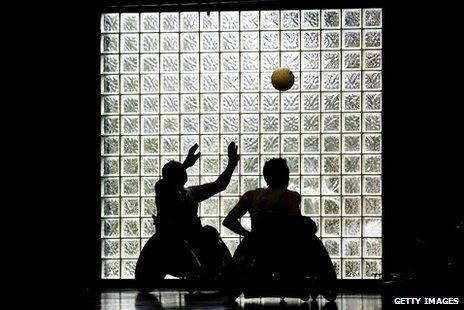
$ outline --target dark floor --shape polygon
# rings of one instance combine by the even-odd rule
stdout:
[[[213,292],[204,292],[199,295],[189,295],[186,291],[174,290],[170,290],[156,291],[150,294],[140,295],[136,290],[126,289],[112,289],[101,292],[96,301],[95,309],[112,309],[124,310],[133,309],[137,310],[158,309],[245,309],[249,310],[256,309],[305,309],[309,310],[320,309],[354,309],[359,310],[382,309],[382,302],[381,295],[373,294],[341,294],[334,303],[329,303],[321,297],[313,301],[304,302],[299,299],[291,298],[286,298],[285,303],[281,303],[280,298],[256,298],[246,299],[242,296],[237,299],[237,303],[234,305],[225,304],[225,298],[215,296]]]

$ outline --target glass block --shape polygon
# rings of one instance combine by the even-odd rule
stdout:
[[[151,31],[159,31],[159,13],[141,13],[141,27],[142,31],[150,32]]]
[[[346,236],[361,236],[361,218],[344,218],[343,221],[343,235]]]
[[[377,70],[381,69],[382,65],[382,55],[381,51],[364,51],[363,64],[363,68],[367,70]]]
[[[343,135],[343,152],[346,153],[356,153],[361,152],[361,136],[359,135]]]
[[[264,71],[273,71],[280,66],[280,60],[279,53],[267,52],[263,52],[260,54],[261,60],[261,70]]]
[[[179,91],[179,78],[178,74],[165,74],[161,75],[161,92],[172,93],[178,93]]]
[[[265,93],[261,94],[261,108],[262,112],[278,112],[279,110],[279,94],[270,94]]]
[[[382,45],[381,40],[381,31],[379,30],[364,30],[363,33],[363,37],[364,48],[381,48]]]
[[[201,207],[200,208],[202,217],[203,216],[218,216],[219,214],[219,198],[215,197],[213,197],[211,198],[206,200],[201,203]]]
[[[221,122],[222,132],[227,133],[237,133],[239,129],[239,120],[238,116],[234,115],[229,115],[223,114],[225,115],[221,115]]]
[[[280,21],[279,15],[279,11],[269,11],[265,10],[260,12],[261,14],[260,23],[261,21],[261,28],[264,29],[270,30],[271,29],[279,29],[279,19]]]
[[[340,94],[338,93],[333,93],[325,92],[323,93],[322,94],[322,111],[327,112],[333,112],[340,111]]]
[[[155,53],[159,51],[160,49],[160,41],[159,34],[148,33],[144,33],[140,35],[140,48],[142,53]]]
[[[131,195],[131,196],[140,194],[139,193],[139,179],[137,178],[130,178],[126,177],[121,179],[122,187],[122,194],[125,195]]]
[[[149,177],[145,177],[143,178],[142,179],[142,195],[150,196],[154,196],[155,194],[155,186],[157,179]]]
[[[279,151],[279,137],[276,135],[262,135],[261,138],[261,151],[264,153],[278,153]]]
[[[320,48],[320,32],[318,31],[303,31],[302,34],[302,49],[309,50],[316,50]]]
[[[176,33],[161,33],[160,36],[160,51],[163,52],[178,52],[179,50],[179,35]]]
[[[121,42],[120,43],[121,53],[138,53],[139,51],[139,35],[137,34],[121,34],[120,38]]]
[[[179,31],[179,17],[178,13],[160,13],[160,18],[161,22],[160,24],[161,28],[160,30],[164,32],[170,32]]]
[[[124,218],[121,220],[122,232],[122,237],[139,237],[140,233],[140,220],[137,218]]]
[[[142,133],[145,134],[155,134],[159,132],[159,117],[157,116],[142,116]]]
[[[196,135],[182,135],[181,138],[181,154],[185,155],[188,154],[190,148],[197,143],[199,146],[199,137]]]
[[[304,155],[306,156],[302,156],[303,173],[306,174],[319,174],[320,172],[320,156],[308,156]]]
[[[382,225],[381,218],[364,218],[363,221],[363,235],[367,237],[381,237],[382,229]]]
[[[363,197],[363,208],[364,215],[381,215],[382,211],[382,201],[381,197],[365,197],[367,196]]]
[[[241,161],[241,173],[244,174],[251,174],[256,175],[260,174],[259,165],[259,160],[257,156],[242,156]]]
[[[361,278],[361,260],[343,260],[343,278]]]
[[[282,150],[280,150],[284,153],[297,153],[300,151],[300,147],[299,142],[300,139],[298,135],[284,135],[282,141]]]
[[[138,93],[139,91],[140,82],[139,80],[139,76],[131,75],[122,75],[121,78],[121,92],[124,93]]]
[[[242,11],[240,15],[240,29],[243,30],[258,30],[259,24],[259,11]]]
[[[357,9],[344,9],[343,12],[343,27],[346,28],[359,28],[361,25],[361,10]]]
[[[118,260],[102,260],[102,278],[105,279],[115,279],[120,278],[120,261]]]
[[[162,136],[161,139],[162,143],[161,148],[161,154],[176,154],[180,153],[179,150],[179,138],[176,136]]]
[[[157,157],[147,157],[145,156],[142,160],[142,173],[145,175],[157,175],[160,173],[159,166],[159,161]]]
[[[302,131],[305,132],[319,132],[320,130],[320,115],[318,114],[303,114],[302,125]]]
[[[339,197],[322,197],[322,206],[323,214],[326,215],[340,215],[341,209],[340,205],[341,205]]]
[[[237,53],[225,53],[221,54],[221,70],[225,72],[234,72],[239,70],[239,54]]]
[[[333,218],[327,217],[322,219],[322,235],[325,236],[340,236],[340,219],[338,218]]]
[[[103,198],[102,201],[101,207],[102,213],[102,217],[104,217],[119,216],[120,211],[119,213],[120,208],[119,199],[117,198]]]
[[[135,274],[135,271],[137,260],[122,260],[122,265],[121,270],[122,268],[122,273],[121,278],[126,279],[133,279]]]
[[[101,56],[100,65],[101,70],[99,71],[102,73],[119,73],[119,59],[117,56],[113,55],[103,55],[105,56]]]
[[[359,113],[344,113],[343,116],[343,131],[346,132],[360,132],[361,130],[361,114]]]
[[[116,117],[110,117],[106,116],[108,117],[102,117],[102,134],[107,135],[115,135],[119,134],[119,117],[115,116]]]
[[[345,92],[342,97],[343,103],[343,110],[346,111],[360,111],[361,109],[361,95],[358,93],[353,93]]]
[[[288,68],[295,71],[300,69],[300,53],[298,52],[281,52],[281,66],[284,67]],[[298,77],[298,75],[294,75],[295,81],[295,85],[297,81]],[[290,88],[294,90],[294,87]]]
[[[325,195],[338,195],[340,192],[340,177],[334,176],[322,176],[322,194]]]
[[[363,19],[364,23],[364,27],[381,27],[382,25],[382,10],[380,9],[364,9],[364,17]]]
[[[102,222],[102,236],[105,237],[119,237],[120,229],[120,220],[118,219],[103,219]]]
[[[181,93],[198,92],[199,90],[199,78],[198,74],[182,74],[181,77]]]
[[[259,115],[257,114],[243,114],[241,117],[242,128],[242,132],[245,133],[257,133],[259,130]]]
[[[320,53],[318,52],[302,52],[302,70],[319,70],[320,66]]]
[[[139,113],[139,96],[134,96],[130,95],[128,96],[121,96],[122,106],[122,113],[125,114],[135,114]]]
[[[120,245],[119,239],[103,239],[102,242],[102,258],[119,258],[120,254],[120,248],[119,243]]]
[[[320,201],[319,197],[303,197],[302,201],[302,205],[301,212],[302,210],[302,215],[309,216],[316,216],[320,214]]]
[[[328,156],[326,155],[322,157],[322,163],[323,173],[326,174],[339,174],[340,170],[340,157],[338,156]]]
[[[159,91],[159,79],[158,75],[141,75],[141,93],[145,94],[150,93],[158,93]]]
[[[343,69],[361,69],[361,53],[358,51],[353,51],[345,52],[344,50],[343,55]]]
[[[365,72],[367,71],[363,72],[363,87],[368,90],[372,90],[381,89],[382,85],[381,77],[381,73],[379,72]]]
[[[103,75],[101,81],[101,93],[104,94],[117,94],[119,91],[119,76],[115,75]]]
[[[221,91],[228,92],[238,92],[239,90],[239,82],[240,78],[238,73],[225,73],[221,75]]]
[[[363,173],[368,174],[380,174],[381,172],[381,156],[379,155],[364,155],[363,158]]]
[[[342,242],[343,244],[343,256],[346,257],[360,257],[361,255],[361,243],[360,239],[356,238],[343,238]]]
[[[360,90],[361,86],[361,73],[359,72],[343,72],[343,90],[349,90],[347,91],[356,90]]]
[[[102,181],[102,191],[104,196],[114,196],[119,194],[119,179],[117,178],[103,178]]]
[[[117,137],[103,137],[102,140],[102,154],[107,155],[114,155],[119,154],[119,138]]]
[[[363,278],[375,278],[379,279],[381,277],[382,273],[381,264],[381,260],[379,259],[375,260],[371,259],[367,260],[368,259],[364,260],[363,261],[363,269],[364,271]]]
[[[368,152],[379,153],[381,152],[381,135],[379,134],[364,134],[363,137],[363,148],[364,152]]]
[[[122,251],[122,257],[125,258],[138,258],[140,251],[140,241],[137,239],[124,239],[121,241]]]
[[[178,113],[179,111],[179,97],[176,95],[161,95],[161,112],[166,113]]]
[[[138,32],[139,30],[139,14],[137,13],[122,13],[121,16],[121,32]]]
[[[346,195],[357,195],[361,194],[361,177],[357,176],[344,176],[343,179],[343,194]]]
[[[180,42],[181,40],[181,51],[184,52],[194,52],[199,50],[199,37],[197,33],[181,33]]]
[[[143,218],[145,219],[141,219],[141,233],[142,237],[150,237],[155,234],[156,230],[154,223],[152,218]],[[143,244],[141,244],[141,248],[143,248]]]
[[[186,95],[182,95],[181,98],[181,112],[184,113],[198,113],[199,109],[199,99],[198,95],[192,94],[188,94]]]
[[[201,118],[201,129],[202,133],[218,133],[219,127],[219,116],[217,115],[202,115]]]
[[[346,174],[356,174],[354,173],[360,174],[361,172],[361,157],[358,155],[344,155],[343,158],[343,173]]]
[[[259,91],[259,74],[257,73],[245,73],[241,75],[241,87],[242,91],[253,91],[251,92]],[[236,79],[238,85],[238,73]]]
[[[380,176],[364,176],[363,179],[363,187],[364,185],[363,192],[365,194],[380,194],[381,192],[381,180]]]
[[[142,56],[141,54],[141,69],[140,67],[141,72],[146,73],[157,73],[159,70],[159,62],[158,55],[147,54],[143,54]]]
[[[125,134],[129,135],[134,134],[138,134],[140,130],[139,121],[139,117],[137,116],[125,116],[123,117],[122,118],[122,133]]]
[[[201,70],[205,72],[209,71],[210,72],[215,72],[219,71],[219,54],[215,53],[204,53],[206,54],[201,54]]]
[[[307,111],[316,112],[320,110],[320,97],[318,93],[302,93],[301,102],[302,100],[302,109],[303,111]]]
[[[174,72],[178,72],[179,68],[179,59],[178,55],[174,54],[161,54],[160,56],[161,68],[161,72],[164,73]]]
[[[142,137],[142,154],[147,155],[152,155],[159,154],[159,138],[157,137]]]
[[[323,131],[325,132],[329,132],[340,131],[340,115],[338,114],[323,114],[322,120],[323,126]]]
[[[204,174],[209,174],[218,175],[219,173],[219,157],[209,156],[202,156],[200,161],[201,169],[201,173]]]
[[[299,49],[300,45],[300,33],[296,31],[285,31],[281,32],[280,44],[282,49],[287,50],[292,50]]]
[[[319,28],[319,22],[320,18],[319,13],[320,15],[319,10],[305,10],[301,11],[301,27],[302,29],[306,29]]]
[[[181,23],[180,21],[181,27],[181,31],[198,31],[199,29],[199,17],[197,12],[181,12],[180,15]]]
[[[117,53],[119,50],[119,35],[115,34],[102,34],[101,39],[101,49],[102,53]]]
[[[101,113],[104,114],[117,114],[119,111],[119,104],[120,104],[119,100],[119,96],[102,96],[101,101],[101,108],[102,106]]]
[[[282,29],[299,29],[300,21],[300,12],[295,10],[293,11],[294,10],[290,11],[281,11],[281,17],[282,21],[281,26]]]
[[[242,112],[258,112],[259,110],[259,94],[242,94],[241,101],[241,108]]]
[[[241,138],[241,149],[242,153],[246,154],[247,153],[258,153],[259,151],[259,136],[249,135],[242,135]]]
[[[259,177],[257,176],[242,176],[241,179],[241,195],[248,191],[253,190],[259,187]]]
[[[217,136],[211,136],[207,135],[205,136],[201,136],[201,150],[203,154],[215,154],[219,153],[219,137]]]
[[[357,215],[361,215],[361,199],[358,197],[343,197],[342,203],[343,205],[343,215],[351,215],[349,216]]]
[[[339,31],[322,31],[321,36],[322,45],[322,49],[340,49],[341,44],[340,33]]]
[[[338,72],[322,72],[321,79],[322,77],[322,89],[325,90],[339,90],[340,88],[340,82],[341,74]]]
[[[143,112],[148,114],[153,113],[157,113],[159,110],[159,98],[158,96],[148,95],[145,95],[141,96],[141,97],[143,109]]]
[[[361,34],[360,30],[346,30],[348,31],[343,31],[343,48],[346,49],[360,49],[361,47]]]
[[[140,166],[138,157],[125,157],[121,159],[122,170],[122,174],[125,175],[137,175],[139,172],[139,166]]]
[[[186,72],[198,72],[199,70],[199,58],[198,54],[181,54],[181,71]]]
[[[192,134],[199,133],[199,120],[198,116],[182,116],[182,120],[181,129],[182,134]]]
[[[340,67],[341,60],[341,56],[340,52],[323,52],[322,55],[322,68],[325,70],[338,70]]]
[[[330,257],[339,257],[341,252],[340,249],[340,241],[339,239],[331,238],[323,238],[322,241]]]
[[[366,238],[364,239],[363,240],[363,247],[364,251],[363,256],[366,257],[379,257],[379,259],[382,255],[382,239],[378,238]]]
[[[232,177],[230,182],[227,188],[222,194],[225,195],[238,195],[239,193],[239,185],[238,178],[236,177]]]
[[[286,161],[291,175],[298,174],[300,173],[299,165],[300,167],[299,160],[299,156],[286,155],[285,158]]]
[[[363,128],[365,132],[372,131],[381,131],[381,114],[379,113],[367,113],[363,114]]]
[[[320,193],[320,178],[317,176],[303,176],[302,179],[302,188],[301,193],[304,195],[319,195]]]
[[[201,86],[201,91],[208,92],[218,92],[219,90],[219,78],[218,74],[203,74],[200,76]]]
[[[119,14],[111,13],[109,14],[102,14],[101,19],[101,26],[100,28],[102,33],[114,32],[118,32],[119,30]]]
[[[323,10],[322,13],[322,28],[340,28],[340,10]]]
[[[300,129],[300,119],[299,115],[295,114],[282,114],[281,117],[282,121],[281,122],[281,127],[283,132],[298,132]]]
[[[302,135],[302,142],[303,152],[308,153],[319,153],[320,149],[320,139],[319,135]]]
[[[279,32],[275,31],[264,31],[266,32],[261,32],[261,38],[260,42],[261,46],[261,50],[278,50],[279,48],[279,44],[280,40],[279,36]]]
[[[253,32],[241,32],[240,38],[240,42],[241,50],[246,51],[255,51],[259,50],[259,32]]]

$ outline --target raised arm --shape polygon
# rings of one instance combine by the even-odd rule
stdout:
[[[226,168],[220,176],[213,182],[195,186],[190,187],[192,193],[195,199],[199,202],[205,200],[226,189],[229,183],[234,170],[237,165],[240,158],[237,151],[238,148],[233,141],[228,145],[228,164]]]
[[[252,190],[244,194],[236,205],[228,214],[224,220],[223,225],[228,228],[235,233],[243,236],[247,236],[251,234],[251,232],[245,229],[241,224],[239,220],[242,217],[248,212],[249,205],[251,201],[252,197]]]

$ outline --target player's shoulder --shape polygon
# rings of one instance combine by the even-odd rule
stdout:
[[[287,190],[287,195],[293,198],[301,199],[301,195],[297,192],[292,190]]]

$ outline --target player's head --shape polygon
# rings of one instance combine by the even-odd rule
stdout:
[[[179,162],[172,160],[171,160],[163,166],[162,171],[162,177],[166,182],[179,186],[183,186],[187,181],[187,175],[185,167]]]
[[[289,169],[285,159],[281,158],[273,158],[265,162],[263,169],[264,178],[269,187],[283,187],[285,188],[288,187],[289,181]]]

